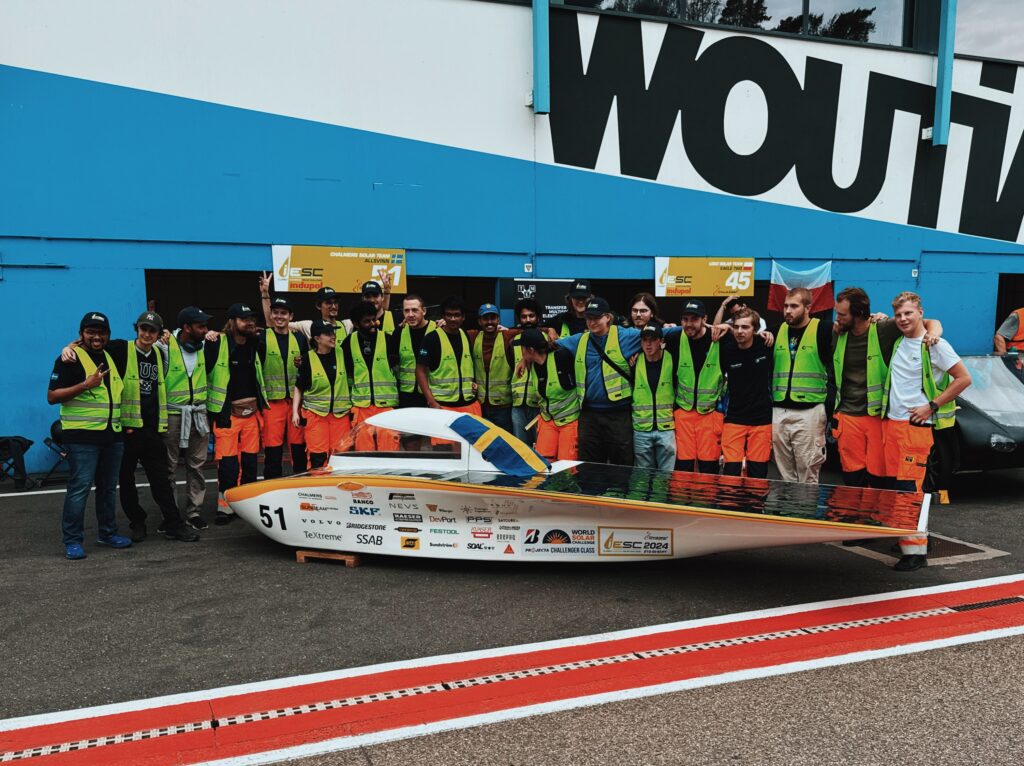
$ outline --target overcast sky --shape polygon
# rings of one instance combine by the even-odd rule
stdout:
[[[956,40],[955,47],[957,52],[961,53],[1024,61],[1024,2],[1020,0],[958,0]]]

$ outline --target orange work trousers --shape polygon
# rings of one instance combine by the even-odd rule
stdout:
[[[269,408],[263,414],[264,421],[262,431],[264,447],[278,447],[284,445],[286,434],[288,445],[304,444],[303,427],[296,427],[292,421],[292,398],[287,398],[268,402]]]
[[[886,458],[883,443],[882,419],[877,416],[857,416],[840,413],[836,413],[837,428],[833,429],[833,435],[836,439],[843,472],[850,473],[866,469],[867,473],[876,477],[886,476]]]
[[[226,457],[237,457],[241,453],[257,454],[260,450],[260,439],[262,423],[262,416],[259,411],[246,418],[242,418],[232,415],[230,419],[231,423],[230,427],[222,428],[214,424],[215,446],[215,458],[219,460]]]
[[[376,428],[364,421],[376,414],[393,410],[393,407],[380,407],[371,405],[366,407],[353,407],[351,412],[352,418],[352,426],[355,436],[354,447],[355,451],[399,451],[399,434],[392,430]]]
[[[676,448],[676,461],[716,461],[722,456],[722,439],[724,415],[716,410],[706,414],[699,414],[696,408],[692,410],[676,409],[674,413]]]
[[[894,420],[886,418],[883,423],[883,432],[886,476],[894,477],[899,482],[913,482],[917,490],[921,492],[921,486],[926,472],[928,457],[933,444],[932,426],[914,426],[908,421]]]
[[[338,417],[332,414],[325,416],[303,409],[302,414],[306,418],[305,435],[307,450],[310,454],[316,453],[329,455],[347,451],[349,445],[345,441],[351,430],[349,414]]]
[[[559,426],[552,420],[548,421],[540,418],[537,423],[537,435],[534,447],[538,453],[550,461],[561,460],[578,460],[578,420]]]
[[[751,462],[766,462],[770,459],[772,444],[772,424],[749,426],[730,423],[724,423],[722,434],[722,450],[725,463],[739,463],[745,459]]]

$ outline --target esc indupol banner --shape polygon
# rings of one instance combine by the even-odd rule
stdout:
[[[405,257],[407,252],[403,249],[392,249],[291,245],[272,245],[275,292],[314,292],[326,285],[341,293],[359,293],[363,284],[370,280],[381,281],[384,274],[390,274],[392,293],[406,293]]]
[[[754,259],[730,257],[655,257],[655,297],[709,297],[735,295],[750,296],[754,295]]]

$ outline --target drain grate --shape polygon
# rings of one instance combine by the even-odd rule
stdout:
[[[932,533],[930,534],[931,548],[928,555],[928,566],[946,566],[990,559],[1010,554],[1008,552],[989,547],[979,543],[969,543],[958,539]],[[838,543],[832,544],[845,550],[881,561],[887,564],[893,564],[900,558],[897,538],[879,538],[865,541],[855,546],[845,547]]]

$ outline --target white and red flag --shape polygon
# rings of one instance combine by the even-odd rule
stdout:
[[[773,311],[783,311],[784,299],[789,290],[799,287],[808,289],[812,296],[811,313],[828,310],[834,306],[833,284],[831,274],[832,261],[827,262],[816,268],[806,271],[797,271],[781,266],[774,259],[772,263],[771,282],[767,309]]]

